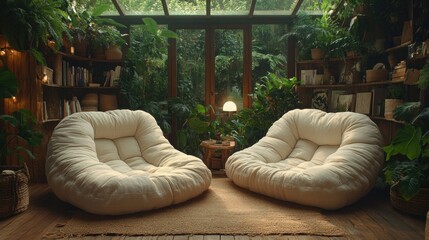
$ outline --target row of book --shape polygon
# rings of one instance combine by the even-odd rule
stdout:
[[[58,112],[55,117],[51,116],[50,116],[46,101],[43,102],[43,120],[46,121],[50,119],[55,119],[56,117],[63,118],[72,114],[76,112],[81,112],[84,110],[81,105],[80,102],[77,97],[73,97],[71,100],[64,100],[66,99],[61,100],[61,101],[58,106],[59,106],[57,110]]]
[[[116,86],[120,78],[121,66],[117,66],[113,69],[100,72],[96,75],[98,79],[94,79],[94,74],[90,68],[79,66],[74,65],[66,60],[56,60],[54,68],[52,73],[48,76],[47,83],[51,85],[65,86],[78,87],[89,87],[87,86],[96,87],[102,86],[105,87],[111,87]],[[55,76],[55,78],[52,77]]]
[[[383,116],[383,112],[384,100],[386,97],[386,88],[375,88],[368,92],[349,93],[345,90],[340,90],[318,89],[314,90],[311,103],[311,107],[325,111],[333,112],[350,111],[375,116]]]

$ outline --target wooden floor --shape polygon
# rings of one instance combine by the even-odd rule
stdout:
[[[322,211],[323,215],[332,223],[336,225],[348,234],[347,236],[332,238],[316,236],[306,236],[302,235],[292,236],[287,235],[280,236],[276,235],[264,236],[240,236],[218,235],[194,235],[190,236],[186,235],[164,236],[135,236],[131,237],[117,236],[92,236],[77,238],[68,238],[71,239],[103,239],[101,240],[113,239],[178,240],[190,239],[207,240],[245,240],[268,239],[370,239],[393,240],[393,239],[420,240],[424,240],[425,217],[417,217],[401,213],[392,208],[389,202],[387,193],[381,189],[376,188],[365,197],[356,203],[348,207],[335,211]],[[72,217],[75,208],[58,200],[47,185],[43,184],[31,185],[31,195],[30,205],[27,211],[6,219],[0,219],[0,240],[11,240],[56,239],[54,235],[50,234],[55,227],[63,225]]]

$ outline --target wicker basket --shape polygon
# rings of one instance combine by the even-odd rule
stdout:
[[[390,198],[392,206],[401,211],[415,215],[424,216],[426,215],[429,210],[429,188],[421,188],[418,194],[414,197],[408,201],[404,200],[403,198],[399,196],[395,188],[391,188],[390,191]]]
[[[0,170],[1,171],[0,178],[0,218],[7,217],[24,211],[28,208],[29,202],[29,195],[28,184],[29,178],[28,169],[25,167],[1,167]]]

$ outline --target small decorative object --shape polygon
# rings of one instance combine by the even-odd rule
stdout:
[[[326,111],[327,111],[328,107],[328,91],[325,89],[318,89],[313,92],[312,104],[312,108],[321,110]]]
[[[373,68],[374,69],[370,69],[366,70],[366,81],[369,82],[374,82],[385,81],[387,80],[388,72],[385,68],[385,65],[381,63],[377,63]]]

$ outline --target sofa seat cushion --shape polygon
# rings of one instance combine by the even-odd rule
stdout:
[[[159,208],[183,202],[200,194],[209,188],[211,180],[211,172],[199,158],[178,151],[167,140],[153,117],[144,111],[115,110],[106,112],[84,112],[72,114],[61,121],[55,129],[48,145],[46,172],[48,182],[54,193],[61,199],[91,213],[113,215],[129,213]]]
[[[291,110],[272,125],[265,137],[249,148],[236,152],[228,158],[225,166],[227,175],[238,186],[272,197],[305,205],[314,206],[326,209],[337,209],[355,202],[367,193],[374,185],[383,163],[383,140],[378,128],[366,115],[351,112],[329,113],[313,109]]]

